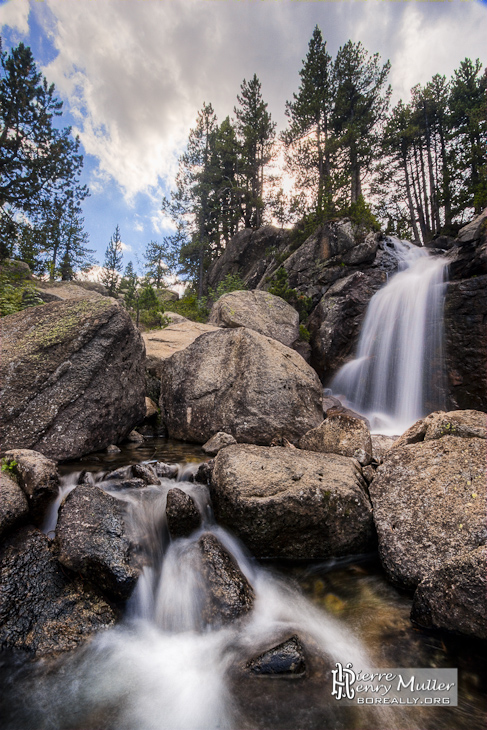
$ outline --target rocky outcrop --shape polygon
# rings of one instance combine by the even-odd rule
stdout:
[[[383,565],[394,583],[413,589],[426,577],[446,562],[455,559],[461,552],[473,550],[486,543],[485,504],[486,495],[485,464],[486,441],[480,429],[486,415],[468,412],[434,414],[416,424],[397,441],[384,456],[369,489],[379,541],[379,552]]]
[[[202,616],[204,623],[215,627],[231,622],[247,614],[252,608],[254,601],[254,593],[250,584],[239,568],[230,554],[213,533],[205,533],[198,539],[197,546],[201,561],[203,585],[203,595]]]
[[[0,410],[3,449],[23,448],[37,450],[49,458],[60,459],[74,458],[122,440],[145,415],[144,348],[143,343],[128,314],[112,299],[84,300],[45,304],[2,318],[2,348]]]
[[[72,576],[58,563],[51,544],[47,537],[34,528],[26,527],[5,542],[0,551],[0,648],[23,650],[38,657],[45,655],[72,650],[91,637],[95,632],[114,625],[117,615],[109,603],[91,587],[77,577]]]
[[[191,533],[200,528],[202,520],[199,512],[192,497],[187,494],[179,488],[176,487],[169,490],[167,494],[166,511],[167,526],[170,534],[173,539],[184,537],[189,537]]]
[[[213,306],[210,314],[209,323],[221,327],[231,328],[236,327],[245,327],[277,340],[290,348],[299,335],[299,315],[295,309],[281,298],[264,291],[234,291],[219,298]]]
[[[133,565],[132,554],[132,545],[127,534],[124,504],[94,485],[80,484],[66,497],[60,508],[56,532],[56,542],[59,552],[58,561],[67,568],[80,574],[104,593],[115,599],[127,599],[134,587],[138,576],[138,569]]]
[[[59,476],[56,462],[35,451],[24,449],[14,449],[6,452],[5,457],[6,463],[11,464],[12,471],[15,475],[20,486],[27,498],[30,516],[35,525],[41,526],[47,509],[59,492]]]
[[[354,460],[334,454],[325,454],[280,447],[269,448],[241,444],[224,448],[216,457],[210,490],[216,518],[238,536],[257,558],[279,557],[311,559],[365,552],[374,546],[374,532],[371,507],[365,488],[359,464]]]
[[[337,413],[332,413],[316,428],[311,430],[299,440],[299,449],[324,453],[332,453],[355,458],[364,466],[370,464],[372,457],[372,445],[370,432],[364,421],[347,414]]]
[[[487,640],[487,552],[485,546],[472,550],[463,552],[431,572],[420,582],[414,596],[411,617],[412,621],[426,628],[443,629]]]
[[[337,372],[342,365],[354,355],[368,304],[373,296],[387,282],[387,273],[379,269],[370,269],[366,271],[356,271],[333,284],[323,296],[312,313],[307,325],[311,335],[312,365],[329,380],[330,375]]]
[[[13,477],[5,473],[0,473],[0,541],[4,538],[10,530],[19,525],[26,520],[28,513],[28,505],[26,496]]]
[[[217,331],[218,327],[207,324],[186,320],[180,323],[174,323],[163,329],[159,330],[153,330],[142,334],[146,348],[147,362],[147,370],[149,374],[160,379],[162,371],[162,361],[179,351],[184,349],[203,333]]]
[[[232,435],[238,442],[268,444],[276,437],[284,437],[294,443],[306,432],[322,421],[321,385],[316,374],[297,353],[276,341],[245,328],[238,328],[207,333],[201,336],[185,349],[163,361],[161,384],[161,413],[170,437],[202,444],[220,430]]]

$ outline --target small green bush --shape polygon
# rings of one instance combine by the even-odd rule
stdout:
[[[195,322],[207,322],[209,314],[207,298],[205,297],[198,299],[197,293],[193,290],[189,288],[180,299],[176,301],[166,302],[165,307],[166,311],[171,311],[179,314]]]
[[[3,458],[1,462],[1,472],[3,473],[7,473],[14,474],[15,472],[15,467],[17,467],[18,463],[13,459],[9,459]]]
[[[309,331],[303,324],[300,324],[299,329],[300,339],[308,343],[310,342],[311,333]]]
[[[276,273],[272,283],[268,290],[272,294],[280,297],[286,301],[298,311],[301,323],[306,320],[312,308],[312,299],[300,293],[295,289],[289,287],[288,280],[288,273],[282,266]]]

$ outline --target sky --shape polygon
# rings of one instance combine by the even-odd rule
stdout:
[[[91,193],[83,208],[86,229],[100,264],[115,227],[119,225],[124,248],[124,263],[143,264],[143,253],[149,240],[161,241],[170,231],[161,213],[161,198],[171,190],[179,159],[203,102],[212,103],[220,121],[233,112],[242,81],[256,73],[262,84],[263,97],[279,130],[286,128],[285,104],[299,88],[299,73],[315,25],[319,26],[332,56],[350,39],[391,62],[392,101],[409,100],[409,91],[416,83],[426,84],[436,72],[449,77],[466,56],[487,63],[487,0],[0,0],[0,22],[4,51],[22,42],[30,46],[40,69],[63,102],[63,126],[71,126],[81,141],[84,163],[82,182],[88,185]]]

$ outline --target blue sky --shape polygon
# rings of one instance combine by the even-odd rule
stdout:
[[[22,41],[32,49],[39,66],[64,103],[64,126],[71,125],[80,136],[85,160],[83,179],[92,193],[84,205],[85,227],[101,264],[111,235],[118,223],[125,247],[124,262],[143,260],[143,252],[150,239],[161,241],[169,231],[160,211],[162,195],[170,190],[177,168],[177,160],[203,102],[212,102],[220,120],[232,113],[242,80],[257,73],[262,83],[263,94],[279,130],[285,128],[284,104],[299,86],[299,72],[314,26],[318,23],[332,55],[348,40],[360,41],[370,53],[379,52],[384,61],[390,58],[393,101],[408,97],[411,86],[428,81],[436,72],[449,76],[466,56],[486,62],[487,6],[478,0],[165,0],[0,0],[0,24],[6,50]]]

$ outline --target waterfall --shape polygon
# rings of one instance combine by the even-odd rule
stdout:
[[[392,237],[387,239],[386,245],[398,262],[398,271],[370,301],[360,336],[356,358],[343,366],[331,382],[332,393],[344,397],[350,407],[368,417],[373,431],[392,434],[400,434],[413,423],[430,412],[444,407],[445,393],[443,365],[443,311],[446,259],[433,256],[425,249]]]

